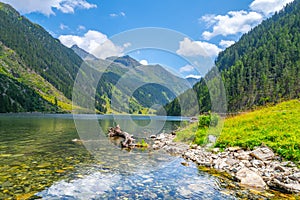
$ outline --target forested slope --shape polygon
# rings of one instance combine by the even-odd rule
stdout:
[[[288,5],[281,11],[263,22],[248,33],[243,35],[239,41],[219,54],[215,63],[221,74],[225,86],[228,103],[228,108],[230,112],[245,110],[270,103],[276,103],[290,99],[299,98],[300,94],[300,1],[296,0]],[[209,111],[211,107],[209,92],[204,80],[203,79],[193,87],[197,94],[201,112]],[[180,107],[175,105],[176,101],[165,106],[168,114],[173,115],[180,115]]]

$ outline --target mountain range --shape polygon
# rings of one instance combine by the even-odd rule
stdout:
[[[101,78],[98,84],[90,89],[96,91],[95,96],[87,97],[95,103],[95,111],[99,113],[156,113],[157,109],[154,105],[163,105],[168,115],[181,115],[180,100],[186,105],[199,105],[199,110],[192,108],[188,111],[188,115],[194,115],[211,110],[211,97],[220,91],[216,88],[213,92],[208,90],[206,80],[218,70],[224,84],[229,112],[234,112],[251,109],[257,106],[262,106],[300,97],[300,0],[295,0],[283,9],[242,36],[240,40],[220,53],[215,61],[215,68],[199,80],[187,80],[174,75],[159,65],[142,65],[137,61],[128,56],[100,59],[76,46],[67,49],[59,40],[54,38],[43,28],[37,24],[31,22],[7,4],[0,3],[0,103],[0,112],[72,112],[72,104],[73,86],[77,75],[83,65],[91,66],[91,70],[86,75],[97,81],[96,73],[101,73]],[[74,107],[80,110],[85,110],[84,99]],[[74,96],[81,97],[84,92],[79,90]],[[191,93],[195,93],[197,97],[196,101],[190,97]]]
[[[105,60],[99,59],[76,46],[68,48],[61,44],[59,40],[54,38],[43,28],[37,24],[30,22],[26,17],[22,16],[12,7],[4,3],[0,3],[0,71],[1,79],[0,88],[1,96],[0,94],[1,103],[0,112],[72,112],[72,99],[73,85],[80,68],[85,62],[97,71],[102,73],[102,77],[95,89],[96,93],[95,97],[90,97],[95,103],[96,112],[101,113],[144,113],[150,111],[155,113],[155,109],[151,108],[155,104],[163,105],[171,101],[178,95],[188,89],[190,85],[188,81],[182,78],[177,77],[159,65],[141,65],[139,62],[128,56],[118,57],[110,57]],[[132,92],[131,83],[135,83],[138,87]],[[76,108],[84,110],[84,104],[75,106]],[[130,103],[124,103],[125,100]]]

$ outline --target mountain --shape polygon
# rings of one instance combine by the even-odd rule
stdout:
[[[115,63],[119,63],[127,67],[136,67],[142,65],[139,62],[127,55],[126,56],[118,57],[115,56],[106,58],[106,60],[113,61]]]
[[[91,54],[80,48],[76,45],[73,45],[71,48],[78,56],[84,60],[98,60],[98,58]]]
[[[103,113],[144,113],[148,111],[155,112],[152,106],[156,104],[165,104],[173,100],[178,94],[182,93],[190,87],[187,81],[172,74],[159,65],[142,65],[137,61],[129,56],[115,57],[110,57],[105,60],[99,59],[76,46],[68,48],[61,44],[59,40],[54,38],[40,26],[31,22],[8,5],[0,2],[0,73],[2,82],[0,85],[1,99],[6,105],[1,107],[0,112],[68,112],[72,111],[72,95],[81,100],[77,108],[85,112],[94,112],[94,109],[89,111],[86,104],[91,99],[95,104],[96,112]],[[79,71],[88,79],[86,83],[82,83],[82,89],[73,91],[74,82]],[[95,90],[97,94],[87,97],[83,97],[86,90],[91,91]],[[83,66],[91,67],[85,72],[79,69]],[[95,83],[94,85],[85,85],[88,81]],[[99,75],[102,75],[98,83],[94,82],[99,80]]]
[[[190,83],[191,86],[193,86],[198,82],[201,80],[197,78],[188,77],[188,78],[185,79]]]
[[[93,79],[94,74],[101,73],[101,77],[97,89],[97,94],[95,98],[96,108],[101,112],[117,112],[141,113],[145,112],[155,104],[164,105],[167,103],[172,101],[176,96],[185,91],[190,87],[189,83],[185,80],[174,75],[159,65],[142,65],[137,61],[129,56],[124,56],[120,57],[110,57],[105,60],[101,59],[93,60],[88,60],[87,63],[95,69],[97,69],[97,73],[96,71],[89,73],[91,74],[87,81]],[[87,55],[84,50],[80,50],[77,46],[75,52],[79,52],[81,57]],[[151,110],[152,113],[155,113],[155,110]]]
[[[227,95],[228,105],[228,111],[233,112],[247,110],[254,107],[272,103],[277,103],[286,100],[300,97],[300,4],[300,0],[296,0],[284,8],[284,9],[254,28],[246,34],[243,35],[239,41],[219,54],[216,60],[216,66],[221,73]],[[211,103],[207,85],[206,86],[204,77],[193,88],[198,97],[200,112],[210,111],[211,107]],[[177,100],[166,106],[167,114],[180,115],[180,108]]]

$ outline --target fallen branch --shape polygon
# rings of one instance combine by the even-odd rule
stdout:
[[[123,132],[118,124],[116,127],[113,127],[109,129],[108,136],[111,137],[120,137],[124,138],[124,141],[121,142],[122,147],[126,147],[126,148],[130,147],[134,147],[136,145],[133,143],[135,139],[128,133],[124,131]]]

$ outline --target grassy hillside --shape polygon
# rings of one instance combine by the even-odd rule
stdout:
[[[54,38],[44,29],[40,26],[31,22],[26,18],[22,16],[10,6],[6,4],[1,3],[0,12],[0,41],[7,47],[15,51],[30,70],[33,70],[40,75],[57,89],[63,93],[66,97],[70,99],[74,80],[78,70],[82,63],[82,59],[70,49],[61,44],[58,40]]]
[[[292,160],[300,160],[300,100],[289,100],[291,101],[284,102],[274,106],[270,106],[254,111],[232,117],[226,118],[221,134],[214,146],[224,148],[230,146],[238,146],[251,149],[255,146],[259,146],[264,144],[272,148],[277,153],[283,157]],[[198,124],[194,123],[183,130],[177,133],[177,141],[193,142],[199,144],[205,144],[207,141],[207,132],[208,128],[198,128]]]
[[[58,90],[41,76],[33,70],[27,67],[22,60],[16,53],[16,52],[10,49],[5,46],[0,42],[0,73],[9,77],[34,90],[39,96],[38,98],[42,98],[54,105],[55,104],[64,110],[68,110],[68,111],[72,110],[72,101],[66,98],[62,92]],[[14,93],[18,94],[18,90],[15,90]],[[38,110],[41,111],[43,110]]]
[[[54,105],[48,102],[39,96],[40,95],[27,86],[19,82],[12,78],[0,73],[0,113],[13,112],[37,112],[35,111],[42,112],[57,112],[58,108]],[[14,91],[20,91],[17,93]]]
[[[217,141],[216,146],[220,147],[233,146],[239,146],[252,149],[254,146],[258,146],[264,144],[272,148],[277,153],[285,158],[295,160],[300,160],[300,100],[291,100],[280,104],[244,114],[226,119],[221,135]]]

